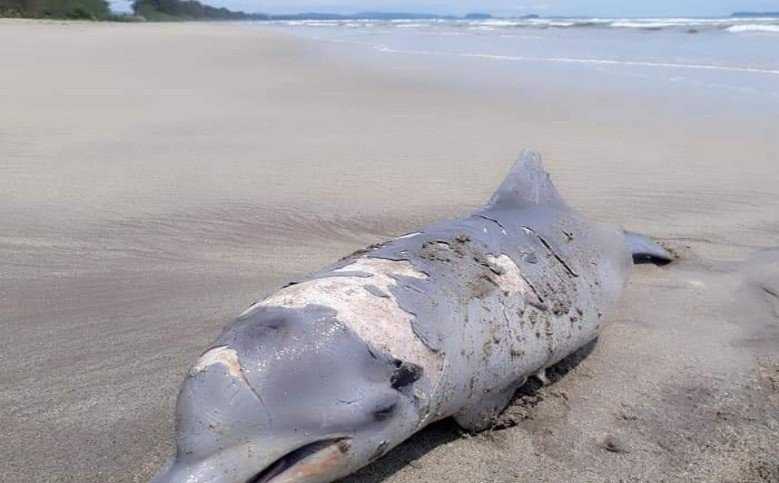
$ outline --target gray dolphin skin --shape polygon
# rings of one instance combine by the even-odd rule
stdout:
[[[191,369],[178,396],[176,412],[176,455],[152,481],[156,482],[316,483],[337,480],[372,462],[430,423],[451,416],[469,432],[487,429],[530,375],[537,375],[597,337],[604,314],[615,304],[635,262],[671,262],[671,255],[650,239],[614,226],[590,223],[563,202],[535,152],[524,152],[486,206],[465,218],[437,223],[416,232],[361,250],[251,306],[228,327]]]

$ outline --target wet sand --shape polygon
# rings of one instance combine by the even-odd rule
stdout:
[[[593,218],[654,235],[679,254],[680,261],[664,268],[639,265],[623,300],[597,344],[557,369],[552,386],[526,388],[509,412],[516,427],[466,437],[450,422],[437,423],[348,481],[779,481],[779,349],[778,255],[770,250],[779,240],[779,133],[774,116],[736,111],[727,102],[685,115],[683,100],[649,92],[641,97],[623,95],[595,82],[586,90],[537,88],[543,78],[518,79],[519,89],[481,91],[444,80],[441,73],[414,62],[382,68],[355,65],[333,48],[252,26],[221,24],[141,25],[0,21],[0,420],[0,481],[146,481],[171,453],[174,396],[187,368],[233,316],[280,285],[369,243],[409,231],[432,220],[466,214],[488,198],[522,147],[538,149],[567,201]]]

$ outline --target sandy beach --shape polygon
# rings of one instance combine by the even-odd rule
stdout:
[[[667,267],[638,266],[617,311],[611,314],[599,342],[553,372],[553,385],[522,390],[509,410],[517,426],[466,436],[451,421],[438,422],[347,481],[351,482],[712,481],[744,482],[779,481],[779,133],[775,109],[750,110],[725,97],[714,104],[689,93],[617,88],[591,73],[581,88],[566,88],[559,73],[536,68],[526,76],[482,89],[447,78],[468,78],[469,62],[437,70],[423,59],[395,57],[387,66],[358,62],[337,45],[315,42],[252,24],[123,24],[0,20],[0,463],[0,481],[147,481],[172,453],[173,409],[178,388],[188,368],[228,322],[250,304],[285,284],[365,245],[405,233],[434,220],[466,214],[487,200],[523,147],[540,150],[558,188],[570,204],[592,218],[653,235],[680,257]]]

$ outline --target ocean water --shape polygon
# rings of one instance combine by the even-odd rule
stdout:
[[[483,85],[498,82],[505,84],[521,79],[567,88],[604,88],[627,91],[633,94],[664,92],[682,98],[698,99],[700,106],[725,101],[733,104],[733,108],[776,112],[779,107],[779,18],[554,18],[550,19],[412,20],[289,21],[272,23],[275,27],[309,38],[350,47],[354,57],[387,65],[397,64],[400,57],[439,67],[473,67],[465,77]]]
[[[554,17],[552,18],[496,18],[472,20],[460,19],[410,19],[382,20],[366,19],[344,20],[305,20],[275,21],[270,23],[296,27],[330,27],[363,28],[435,29],[444,30],[453,29],[487,31],[493,30],[542,29],[635,29],[648,31],[671,30],[683,31],[689,33],[699,33],[703,31],[723,31],[734,33],[749,31],[757,31],[773,33],[779,33],[779,17],[728,17],[710,18],[688,17],[628,18],[569,17]]]

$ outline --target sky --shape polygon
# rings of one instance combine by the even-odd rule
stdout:
[[[374,11],[428,12],[444,14],[463,14],[476,11],[508,16],[533,13],[541,15],[604,16],[715,16],[728,15],[735,11],[779,11],[779,0],[509,0],[361,0],[199,0],[203,3],[251,12],[284,13],[309,12],[326,12],[349,13],[369,10]]]

